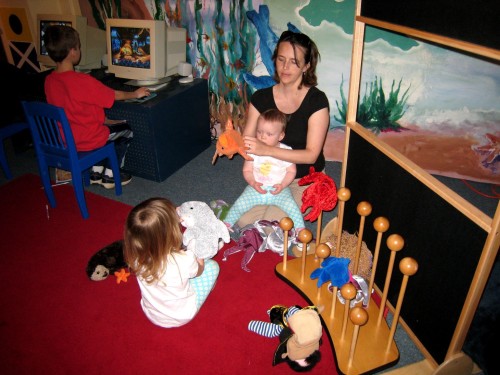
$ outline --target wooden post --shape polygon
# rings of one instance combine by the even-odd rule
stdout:
[[[356,346],[359,333],[360,326],[362,326],[366,324],[368,320],[368,314],[364,308],[360,307],[354,307],[350,313],[350,321],[354,324],[354,328],[349,355],[348,362],[348,369],[352,364],[353,360]]]
[[[358,239],[355,257],[355,260],[353,268],[353,274],[357,274],[359,262],[360,253],[362,242],[364,229],[364,225],[366,216],[370,215],[372,211],[372,207],[370,203],[363,201],[357,205],[357,211],[360,216],[360,224],[358,232]]]
[[[388,268],[386,275],[386,279],[385,281],[382,299],[380,305],[379,315],[377,322],[377,326],[379,326],[381,322],[387,299],[387,296],[390,284],[393,267],[395,259],[396,252],[401,250],[404,245],[404,240],[399,234],[393,234],[388,237],[387,241],[387,245],[391,252]]]
[[[339,202],[340,200],[339,207],[338,219],[337,234],[337,241],[335,253],[335,257],[339,257],[340,251],[342,232],[343,215],[344,215],[345,202],[349,200],[351,196],[351,191],[344,187],[340,189],[337,194]]]
[[[320,244],[321,232],[322,223],[323,211],[320,211],[317,221],[317,229],[316,246],[317,246]]]
[[[285,217],[281,219],[279,224],[284,233],[284,242],[283,263],[283,270],[286,271],[287,265],[288,240],[288,236],[289,232],[293,227],[294,224],[291,218],[287,217]]]
[[[343,320],[341,335],[341,341],[345,340],[344,339],[345,334],[347,326],[347,324],[348,314],[350,306],[350,301],[355,298],[357,291],[355,287],[350,283],[345,283],[341,288],[341,294],[345,301],[344,313]]]
[[[298,240],[302,243],[302,255],[301,260],[302,258],[301,277],[301,283],[304,283],[305,267],[306,263],[307,245],[312,239],[312,235],[311,231],[307,229],[304,229],[299,232],[298,236]]]
[[[331,253],[331,249],[330,248],[327,244],[322,243],[317,245],[315,250],[315,254],[318,259],[320,259],[319,266],[323,261],[323,260],[329,257]],[[319,288],[318,286],[317,297],[318,302],[321,298],[321,287],[323,286],[320,286]]]
[[[373,224],[374,228],[377,232],[377,237],[376,244],[374,252],[372,267],[369,285],[369,289],[368,290],[371,297],[373,288],[374,280],[377,267],[380,248],[381,244],[382,236],[389,228],[389,220],[384,217],[379,217],[375,219]]]
[[[405,257],[400,261],[399,266],[400,271],[404,274],[401,287],[392,323],[388,341],[386,351],[389,351],[392,343],[398,322],[402,304],[408,281],[409,277],[413,275],[417,272],[418,268],[418,263],[413,258],[409,257]]]

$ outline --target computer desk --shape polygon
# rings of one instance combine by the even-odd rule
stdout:
[[[134,137],[126,154],[124,170],[132,175],[159,182],[163,181],[169,176],[210,146],[211,140],[207,81],[203,79],[195,79],[192,83],[180,84],[175,78],[165,89],[158,91],[156,97],[144,103],[134,103],[118,101],[105,113],[109,119],[123,119],[129,123],[134,133]]]

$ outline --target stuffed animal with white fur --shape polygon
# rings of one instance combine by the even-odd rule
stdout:
[[[177,213],[180,219],[182,225],[186,228],[183,234],[183,243],[189,250],[193,251],[196,256],[201,259],[206,259],[214,257],[220,248],[219,245],[221,239],[225,243],[229,243],[230,239],[229,231],[225,223],[218,219],[209,205],[204,202],[198,201],[187,201],[177,208]]]

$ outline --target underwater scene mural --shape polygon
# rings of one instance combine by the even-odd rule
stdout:
[[[367,26],[365,34],[365,45],[358,116],[358,121],[417,164],[431,173],[485,182],[500,184],[500,71],[498,63],[470,56]],[[318,67],[318,87],[326,93],[330,102],[330,129],[325,147],[325,154],[329,160],[340,161],[343,155],[346,100],[348,92],[354,22],[355,0],[252,0],[149,0],[137,1],[90,0],[94,17],[104,19],[110,16],[128,18],[143,18],[162,19],[170,25],[185,27],[188,33],[187,60],[194,66],[196,76],[207,79],[209,83],[212,124],[223,128],[227,118],[231,117],[236,128],[243,128],[245,121],[246,107],[250,96],[255,89],[273,84],[272,80],[273,68],[271,55],[280,33],[287,29],[298,30],[309,35],[317,44],[322,57]]]

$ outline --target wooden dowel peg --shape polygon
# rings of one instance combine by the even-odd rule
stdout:
[[[383,234],[389,229],[389,222],[387,218],[383,217],[379,217],[374,220],[373,226],[377,234],[376,246],[375,247],[372,265],[372,267],[369,285],[369,289],[368,290],[371,297],[377,266],[380,248]]]
[[[339,201],[340,201],[339,206],[338,220],[337,233],[337,241],[335,253],[335,257],[339,257],[340,251],[342,232],[343,218],[344,214],[345,202],[349,200],[351,196],[350,190],[344,187],[338,190],[337,196]]]
[[[383,294],[380,304],[379,317],[378,315],[377,326],[380,325],[385,307],[386,302],[392,274],[396,253],[402,249],[404,245],[404,240],[399,234],[393,234],[388,237],[386,242],[388,247],[391,251],[391,253],[387,271],[386,276],[384,287]]]
[[[331,253],[331,249],[330,248],[327,244],[323,243],[316,245],[315,253],[316,257],[320,260],[320,265],[323,261],[323,260],[329,257]],[[321,298],[321,287],[322,286],[318,287],[317,296],[317,297],[318,302]]]
[[[349,314],[351,322],[354,324],[354,328],[351,343],[348,360],[348,366],[349,368],[352,364],[355,352],[360,327],[366,324],[368,320],[368,313],[364,308],[360,307],[354,307]]]
[[[317,221],[316,241],[316,245],[317,247],[320,243],[321,235],[322,219],[323,215],[323,211],[320,211]]]
[[[355,261],[353,267],[353,274],[357,274],[358,270],[359,260],[362,242],[364,229],[364,224],[367,216],[371,214],[372,210],[372,207],[370,203],[365,201],[363,201],[358,204],[357,208],[357,212],[360,216],[360,224],[358,232],[358,239],[356,251],[355,256]]]
[[[330,314],[330,319],[334,320],[335,315],[337,299],[338,286],[332,286],[332,300]]]
[[[297,237],[298,239],[302,244],[302,255],[301,260],[302,258],[301,269],[301,283],[304,283],[305,269],[306,263],[307,245],[312,239],[312,235],[311,231],[305,228],[300,231]]]
[[[404,275],[403,278],[393,319],[390,332],[388,341],[386,351],[389,351],[394,337],[398,322],[405,293],[409,277],[413,275],[417,272],[418,268],[418,264],[415,259],[409,257],[405,257],[400,261],[399,266],[400,271]]]
[[[316,256],[320,259],[320,264],[322,263],[324,259],[328,258],[331,254],[331,249],[329,245],[325,243],[322,243],[316,246],[315,252]]]
[[[341,294],[345,301],[343,320],[341,335],[341,340],[344,340],[345,332],[346,332],[348,315],[349,310],[350,306],[350,301],[356,297],[357,290],[356,289],[351,283],[346,283],[340,288]]]
[[[288,217],[285,217],[280,220],[279,224],[284,233],[283,262],[283,270],[286,270],[287,266],[288,238],[289,231],[293,228],[294,224],[292,219]]]

